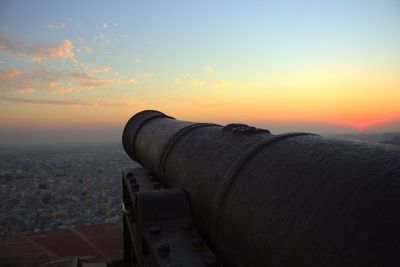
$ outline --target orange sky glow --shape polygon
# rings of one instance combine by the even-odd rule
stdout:
[[[324,133],[362,133],[400,131],[400,17],[400,5],[395,1],[337,1],[333,3],[309,1],[254,1],[239,3],[228,1],[201,3],[133,3],[125,1],[115,4],[85,2],[57,3],[41,0],[34,4],[17,0],[0,2],[0,133],[8,132],[3,145],[15,135],[29,136],[29,131],[37,129],[73,129],[79,133],[89,129],[112,128],[117,132],[109,141],[117,141],[125,123],[134,113],[146,109],[156,109],[182,120],[222,123],[240,122],[268,128],[274,132],[297,131]]]

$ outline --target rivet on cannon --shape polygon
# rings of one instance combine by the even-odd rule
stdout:
[[[210,267],[214,267],[218,266],[218,263],[216,257],[208,257],[204,259],[204,260],[206,264],[206,266]]]
[[[192,248],[195,249],[199,249],[203,247],[203,241],[199,238],[193,238],[192,241]]]
[[[139,190],[139,184],[135,183],[133,184],[131,184],[131,189],[135,191]]]
[[[160,235],[161,233],[161,228],[158,226],[152,226],[154,227],[150,227],[149,230],[150,234],[155,235]]]
[[[182,229],[186,231],[191,231],[193,227],[191,222],[189,221],[187,221],[182,224]]]
[[[168,255],[170,252],[170,248],[169,244],[165,243],[162,243],[158,245],[158,250],[161,256],[162,255]]]
[[[158,188],[157,189],[161,187],[161,183],[158,181],[154,181],[153,184],[154,188]]]

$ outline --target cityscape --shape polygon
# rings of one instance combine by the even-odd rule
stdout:
[[[94,146],[68,147],[38,147],[19,149],[2,149],[0,153],[0,200],[2,204],[0,208],[0,236],[6,236],[24,232],[37,232],[46,230],[66,228],[89,224],[116,223],[122,221],[121,206],[122,195],[121,180],[121,171],[127,168],[134,167],[136,163],[127,157],[121,145],[92,145]]]

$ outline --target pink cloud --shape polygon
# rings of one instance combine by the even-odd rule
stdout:
[[[65,100],[42,99],[34,98],[24,98],[16,97],[0,96],[0,102],[6,102],[20,104],[26,104],[45,105],[68,106],[81,106],[104,107],[114,107],[118,108],[125,107],[142,107],[143,105],[135,99],[117,100],[106,101],[86,100],[75,99]]]
[[[20,57],[26,57],[31,59],[36,62],[41,62],[47,60],[55,60],[57,59],[65,61],[66,60],[70,60],[75,63],[79,63],[78,62],[73,51],[73,43],[69,40],[65,40],[61,43],[57,44],[29,44],[22,40],[14,38],[7,34],[2,32],[0,35],[0,50]]]
[[[5,93],[13,91],[13,92],[22,93],[30,93],[34,91],[33,85],[31,81],[32,80],[26,79],[26,78],[24,73],[19,69],[16,69],[12,68],[14,69],[1,70],[0,68],[0,92]]]
[[[48,91],[54,93],[59,93],[63,94],[99,88],[124,85],[133,85],[137,83],[135,79],[111,79],[95,77],[93,74],[89,74],[76,72],[69,73],[50,71],[43,69],[30,72],[24,72],[19,69],[8,69],[6,70],[0,70],[0,93],[30,93],[36,91]]]
[[[68,60],[68,59],[75,63],[79,63],[78,62],[75,57],[73,50],[73,46],[72,42],[68,40],[64,40],[62,44],[56,45],[43,45],[37,46],[35,51],[30,55],[33,61],[37,61],[40,62],[47,59],[55,59]]]
[[[12,69],[7,69],[7,70],[2,72],[0,77],[1,77],[0,79],[3,80],[9,80],[22,74],[22,71],[18,69],[14,69],[16,68]]]
[[[87,46],[86,47],[85,46],[83,50],[87,53],[91,53],[93,51],[92,48],[91,48]]]
[[[143,77],[145,78],[149,78],[154,77],[154,73],[149,72],[145,72],[144,74],[143,72]]]

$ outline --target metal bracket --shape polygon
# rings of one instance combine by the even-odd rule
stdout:
[[[191,213],[190,207],[185,193],[182,189],[176,188],[165,189],[145,168],[135,168],[123,174],[123,203],[122,207],[124,214],[124,238],[125,266],[200,266],[220,266],[219,262],[196,230]]]

